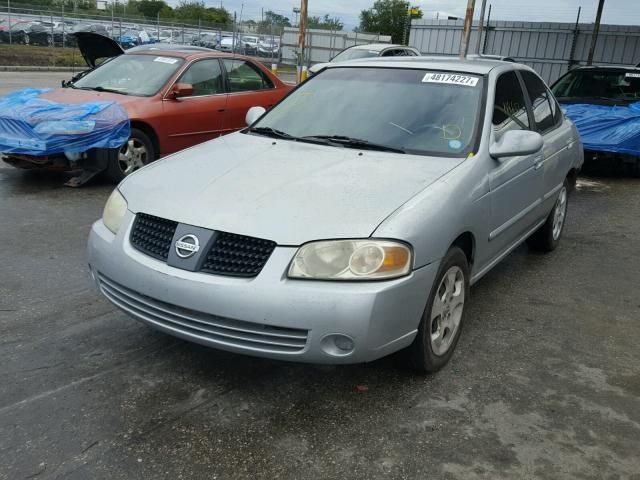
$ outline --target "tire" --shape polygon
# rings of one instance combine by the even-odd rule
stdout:
[[[28,45],[30,44],[30,40],[29,35],[25,33],[23,37],[23,43],[24,45]]]
[[[559,193],[554,206],[543,225],[527,239],[527,243],[530,249],[534,251],[545,252],[551,252],[558,246],[562,233],[565,224],[570,186],[566,178]]]
[[[469,267],[466,255],[460,248],[454,246],[450,248],[442,261],[429,295],[427,303],[419,326],[417,335],[413,343],[408,349],[409,363],[412,368],[421,373],[432,373],[436,372],[446,365],[452,356],[458,341],[464,321],[465,303],[469,298]]]
[[[132,128],[129,140],[120,148],[118,156],[114,156],[109,162],[106,173],[108,178],[114,182],[119,182],[127,176],[155,159],[156,153],[152,142],[147,135],[141,130],[136,128]]]

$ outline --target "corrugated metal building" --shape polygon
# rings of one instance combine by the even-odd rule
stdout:
[[[577,24],[498,21],[492,21],[485,28],[480,49],[481,53],[511,56],[535,69],[548,83],[552,83],[569,69],[586,63],[591,41],[593,24]],[[594,53],[594,63],[599,65],[616,64],[634,65],[640,62],[640,27],[634,26],[601,25],[596,49]],[[417,48],[425,55],[458,55],[463,20],[417,20],[412,22],[409,45]],[[470,43],[470,53],[474,53],[477,40],[477,22],[474,22]]]

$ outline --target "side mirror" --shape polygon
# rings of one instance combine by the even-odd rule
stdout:
[[[496,159],[500,159],[506,157],[521,156],[533,154],[541,150],[544,144],[542,136],[536,132],[525,130],[510,130],[503,134],[499,141],[495,142],[490,146],[489,151],[490,156]]]
[[[182,97],[188,97],[193,95],[193,85],[185,83],[176,83],[172,88],[169,94],[169,98],[176,99]]]
[[[246,126],[250,126],[254,123],[266,112],[265,108],[258,106],[254,106],[249,109],[246,114],[245,118]]]

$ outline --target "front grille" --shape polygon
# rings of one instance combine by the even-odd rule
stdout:
[[[214,274],[247,277],[254,277],[259,274],[276,246],[276,242],[223,232],[219,232],[203,264],[201,271]]]
[[[274,326],[225,318],[173,305],[141,294],[121,285],[99,273],[98,279],[102,293],[115,305],[135,318],[169,333],[212,346],[229,346],[259,352],[293,354],[301,352],[306,346],[309,330]]]
[[[171,247],[173,237],[178,224],[177,222],[142,213],[137,213],[132,229],[130,238],[133,246],[144,253],[160,260],[166,261]]]

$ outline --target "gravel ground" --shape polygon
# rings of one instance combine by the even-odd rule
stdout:
[[[617,176],[583,177],[571,200],[563,242],[555,252],[541,256],[520,247],[473,288],[466,324],[451,364],[435,376],[417,376],[407,371],[397,356],[362,365],[327,367],[270,361],[211,350],[158,333],[128,318],[101,297],[88,278],[85,244],[91,222],[98,218],[112,186],[98,181],[76,190],[63,187],[66,175],[25,172],[0,165],[0,243],[3,247],[0,277],[0,479],[44,478],[49,479],[213,478],[224,479],[322,478],[545,479],[640,479],[640,301],[638,294],[640,260],[633,247],[640,237],[640,180]]]

